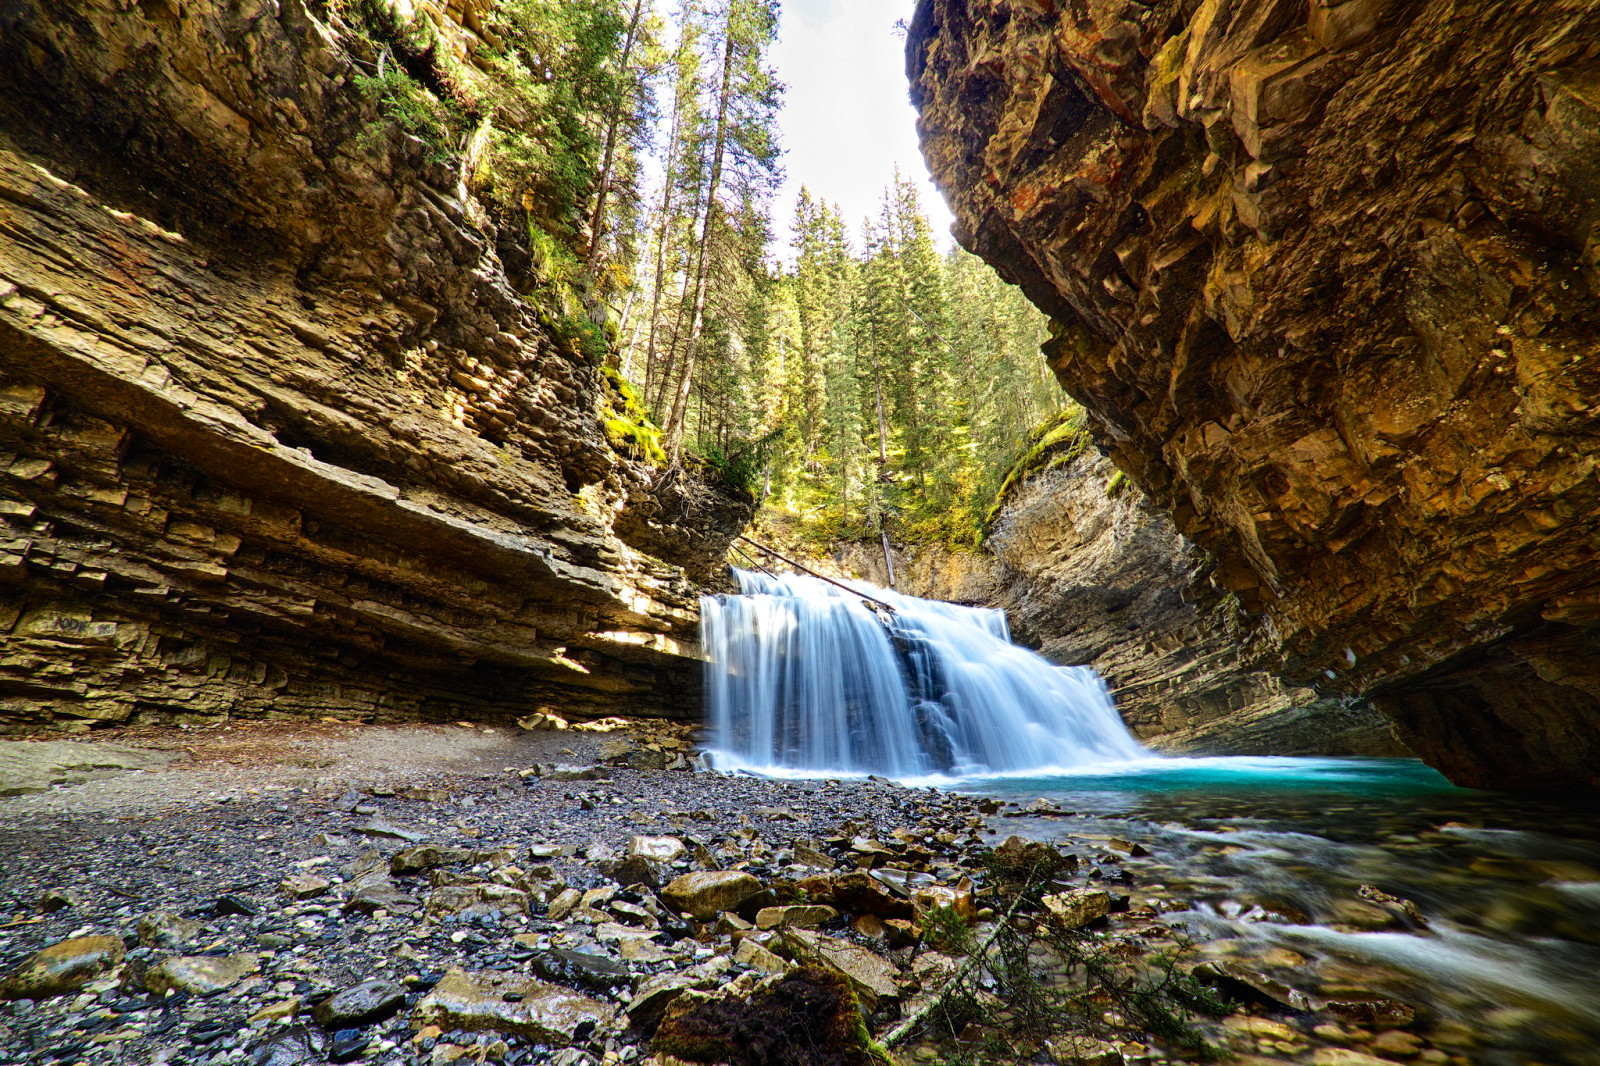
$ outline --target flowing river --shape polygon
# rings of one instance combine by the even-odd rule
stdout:
[[[1333,758],[1162,758],[1129,736],[1093,670],[1056,667],[1008,641],[1003,613],[913,599],[862,584],[863,598],[811,578],[739,573],[743,595],[705,598],[702,631],[708,652],[707,719],[716,766],[773,775],[845,777],[873,774],[1012,801],[1010,810],[990,821],[997,840],[1011,833],[1072,844],[1107,859],[1090,876],[1127,884],[1133,905],[1153,908],[1227,976],[1235,996],[1256,996],[1288,1012],[1372,995],[1409,1003],[1432,1028],[1454,1028],[1472,1063],[1600,1062],[1600,818],[1592,807],[1456,788],[1416,760]]]

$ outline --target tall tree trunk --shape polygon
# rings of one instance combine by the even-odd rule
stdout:
[[[619,66],[622,83],[610,116],[606,142],[595,204],[591,218],[591,237],[585,263],[585,273],[592,279],[602,235],[602,225],[615,157],[616,144],[621,123],[624,102],[630,94],[627,89],[628,67],[644,5],[644,0],[635,0],[635,5],[627,32]]]
[[[646,355],[646,372],[644,394],[648,403],[653,398],[656,370],[656,349],[664,267],[672,207],[673,169],[681,123],[681,109],[678,98],[679,92],[675,87],[673,117],[665,162],[662,199],[656,238],[656,254],[651,312]]]
[[[690,331],[684,354],[683,372],[668,421],[668,453],[673,464],[677,461],[683,436],[685,415],[702,330],[706,292],[706,264],[714,223],[726,142],[727,122],[732,84],[733,58],[735,45],[734,26],[735,6],[730,2],[725,32],[723,67],[718,99],[718,110],[712,166],[695,273],[695,284]]]

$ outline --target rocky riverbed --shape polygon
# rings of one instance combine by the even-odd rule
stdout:
[[[361,730],[346,726],[230,728],[121,737],[135,751],[166,751],[156,766],[0,802],[0,1060],[65,1063],[509,1063],[858,1062],[877,1052],[905,1061],[1156,1063],[1200,1058],[1207,1046],[1241,1059],[1360,1066],[1396,1061],[1461,1066],[1481,1060],[1473,1032],[1346,981],[1342,996],[1299,1002],[1282,978],[1297,960],[1243,940],[1231,950],[1190,950],[1165,916],[1182,908],[1131,821],[1124,837],[1089,831],[1045,802],[1010,804],[871,781],[774,781],[697,772],[692,737],[682,728],[499,732],[453,726]],[[1232,1013],[1190,1017],[1181,1035],[1157,1036],[1101,989],[1072,1000],[1081,1015],[1049,1035],[1021,1024],[1024,1008],[975,983],[975,1009],[954,1034],[899,1027],[948,987],[1003,919],[1051,974],[1048,943],[1065,944],[1132,982],[1176,962],[1176,977],[1234,1000]],[[1346,908],[1394,929],[1417,923],[1415,906],[1375,890]],[[1046,880],[1020,903],[1004,889],[996,856],[1027,857]]]

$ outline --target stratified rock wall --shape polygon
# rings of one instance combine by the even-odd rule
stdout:
[[[1332,695],[1371,695],[1413,749],[1461,783],[1503,788],[1600,787],[1600,565],[1600,487],[1595,474],[1600,388],[1600,7],[1585,0],[920,0],[906,43],[924,155],[957,215],[956,238],[1018,284],[1058,322],[1046,354],[1065,388],[1090,411],[1099,441],[1190,537],[1217,556],[1219,577],[1257,617],[1285,678]]]
[[[0,730],[220,715],[389,718],[523,715],[535,709],[699,715],[697,591],[678,568],[633,550],[611,531],[620,512],[639,509],[629,526],[671,550],[647,476],[608,447],[595,414],[601,383],[579,354],[555,340],[505,278],[495,247],[505,240],[455,170],[382,117],[354,81],[360,69],[322,7],[300,1],[58,4],[19,0],[0,13]],[[750,503],[701,491],[729,529],[741,525]],[[730,534],[714,531],[695,547],[700,566]]]
[[[1392,737],[1388,722],[1363,700],[1322,698],[1308,688],[1286,684],[1271,672],[1236,600],[1212,588],[1213,560],[1176,531],[1170,520],[1131,485],[1114,483],[1115,466],[1092,446],[1070,462],[1033,476],[1009,495],[982,551],[951,552],[938,545],[913,545],[896,553],[899,588],[914,595],[1005,609],[1015,642],[1035,648],[1055,663],[1092,666],[1105,680],[1124,720],[1140,739],[1163,751],[1203,754],[1316,755],[1405,755],[1407,750]],[[851,545],[839,562],[881,584],[887,577],[876,545]]]

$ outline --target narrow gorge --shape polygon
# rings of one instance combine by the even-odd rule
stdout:
[[[0,0],[0,1061],[53,1066],[1269,1066],[1600,1066],[1600,0]]]

